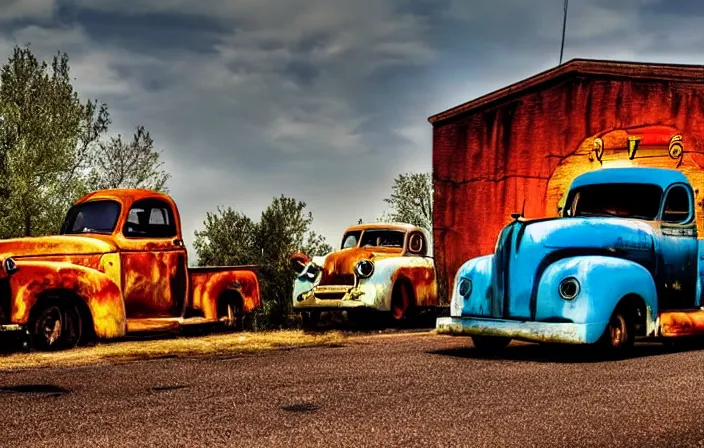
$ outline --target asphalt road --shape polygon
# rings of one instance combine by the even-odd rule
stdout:
[[[552,351],[533,344],[512,344],[500,359],[478,359],[468,340],[420,333],[366,337],[337,348],[310,348],[222,359],[170,359],[65,369],[40,369],[0,373],[0,446],[152,446],[321,447],[440,446],[445,447],[504,446],[699,446],[704,439],[704,351],[671,352],[658,345],[638,345],[635,358],[619,361],[601,361],[587,354],[564,351]]]

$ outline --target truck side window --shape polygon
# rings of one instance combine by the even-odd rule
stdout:
[[[176,236],[176,228],[170,206],[166,203],[162,201],[154,199],[148,199],[135,202],[130,209],[123,233],[126,237],[149,238],[167,238]]]
[[[674,186],[668,193],[665,203],[662,220],[667,223],[684,223],[689,218],[690,212],[690,199],[687,190],[681,186]]]

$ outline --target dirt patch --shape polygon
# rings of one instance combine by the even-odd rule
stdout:
[[[280,406],[280,409],[288,412],[301,413],[311,413],[320,410],[321,406],[311,402],[302,402],[300,403],[295,403],[287,405]]]
[[[83,347],[59,352],[45,353],[40,352],[26,353],[16,353],[0,357],[0,370],[9,370],[38,367],[67,367],[109,362],[114,363],[138,360],[200,356],[229,356],[241,354],[258,353],[275,350],[305,347],[328,346],[339,346],[347,338],[339,332],[332,332],[321,334],[308,334],[294,329],[259,333],[233,333],[212,335],[200,337],[181,337],[172,339],[132,341],[99,344],[92,347]]]

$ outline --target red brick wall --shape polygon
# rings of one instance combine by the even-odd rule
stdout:
[[[689,165],[704,166],[704,152],[704,84],[577,76],[572,75],[520,96],[434,125],[433,136],[434,228],[434,256],[441,282],[452,282],[459,266],[471,257],[492,253],[499,230],[511,220],[510,213],[519,212],[525,199],[525,216],[529,218],[557,213],[545,210],[547,185],[551,175],[562,159],[575,152],[584,140],[602,131],[646,125],[667,125],[678,129],[684,136]]]

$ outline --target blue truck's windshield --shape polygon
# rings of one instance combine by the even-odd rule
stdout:
[[[649,220],[654,220],[657,216],[660,207],[663,191],[659,186],[648,184],[596,184],[582,187],[570,192],[565,209],[565,216],[575,217],[580,216],[611,216]]]

